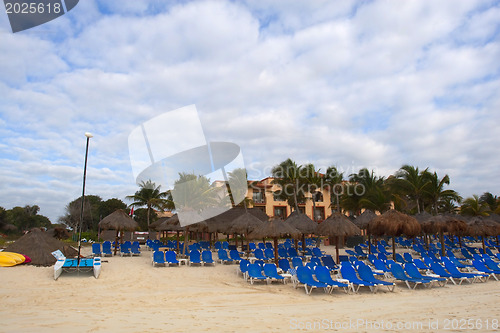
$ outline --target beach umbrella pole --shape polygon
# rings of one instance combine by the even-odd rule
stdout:
[[[392,239],[393,256],[393,260],[396,261],[396,257],[395,244],[395,236],[393,236]]]
[[[92,136],[90,133],[85,133],[86,138],[86,149],[84,167],[83,181],[82,192],[81,204],[80,219],[79,227],[78,242],[78,252],[77,261],[79,267],[79,265],[81,252],[81,237],[83,221],[84,200],[85,192],[86,175],[87,163],[88,155],[89,141]]]

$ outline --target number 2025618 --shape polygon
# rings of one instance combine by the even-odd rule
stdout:
[[[34,2],[26,3],[10,3],[5,3],[6,13],[9,14],[34,14],[53,13],[58,14],[63,10],[60,3],[44,3],[40,2],[38,3]]]

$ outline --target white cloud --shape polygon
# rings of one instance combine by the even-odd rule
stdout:
[[[96,135],[91,139],[87,193],[122,199],[136,190],[128,157],[127,136],[133,128],[159,114],[196,103],[208,139],[235,142],[241,146],[252,177],[267,177],[272,166],[290,157],[301,163],[313,162],[319,167],[337,165],[347,175],[367,166],[385,177],[407,163],[430,168],[452,177],[452,187],[465,195],[496,189],[500,183],[492,172],[500,161],[495,139],[500,118],[495,112],[500,105],[499,78],[498,6],[465,1],[424,2],[420,1],[324,2],[283,1],[234,3],[223,1],[196,1],[187,3],[96,1],[82,1],[68,14],[31,33],[13,34],[2,32],[3,42],[0,48],[0,173],[2,205],[8,208],[14,205],[36,204],[55,222],[67,203],[80,195],[86,130]]]

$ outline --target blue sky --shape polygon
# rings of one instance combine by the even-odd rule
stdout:
[[[54,222],[63,214],[65,205],[80,195],[86,131],[92,132],[86,193],[99,195],[105,199],[115,197],[123,199],[137,190],[129,159],[127,137],[136,126],[162,113],[195,103],[208,140],[233,142],[240,145],[251,178],[262,178],[268,175],[270,168],[290,156],[300,164],[311,162],[323,169],[334,164],[348,175],[366,166],[382,176],[389,176],[405,163],[429,168],[442,176],[449,174],[452,188],[464,196],[486,192],[500,194],[498,134],[500,127],[500,5],[498,1],[239,1],[163,1],[83,0],[66,15],[33,29],[13,34],[4,10],[0,15],[0,204],[8,209],[18,205],[35,204]]]

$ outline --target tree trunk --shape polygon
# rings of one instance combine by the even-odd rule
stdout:
[[[279,260],[278,251],[278,238],[276,237],[274,237],[274,246],[275,262],[276,266],[278,266],[278,258]]]
[[[339,258],[339,252],[338,243],[339,237],[337,236],[335,237],[336,241],[336,263],[338,264],[340,263]]]
[[[186,226],[185,231],[185,236],[183,250],[183,255],[186,255],[186,250],[188,245],[189,233],[189,228],[190,227]]]
[[[396,257],[395,244],[395,236],[393,236],[392,239],[393,255],[393,260],[396,261]]]
[[[440,230],[440,234],[441,248],[441,252],[443,258],[445,255],[445,249],[444,238],[444,234],[442,230]]]

